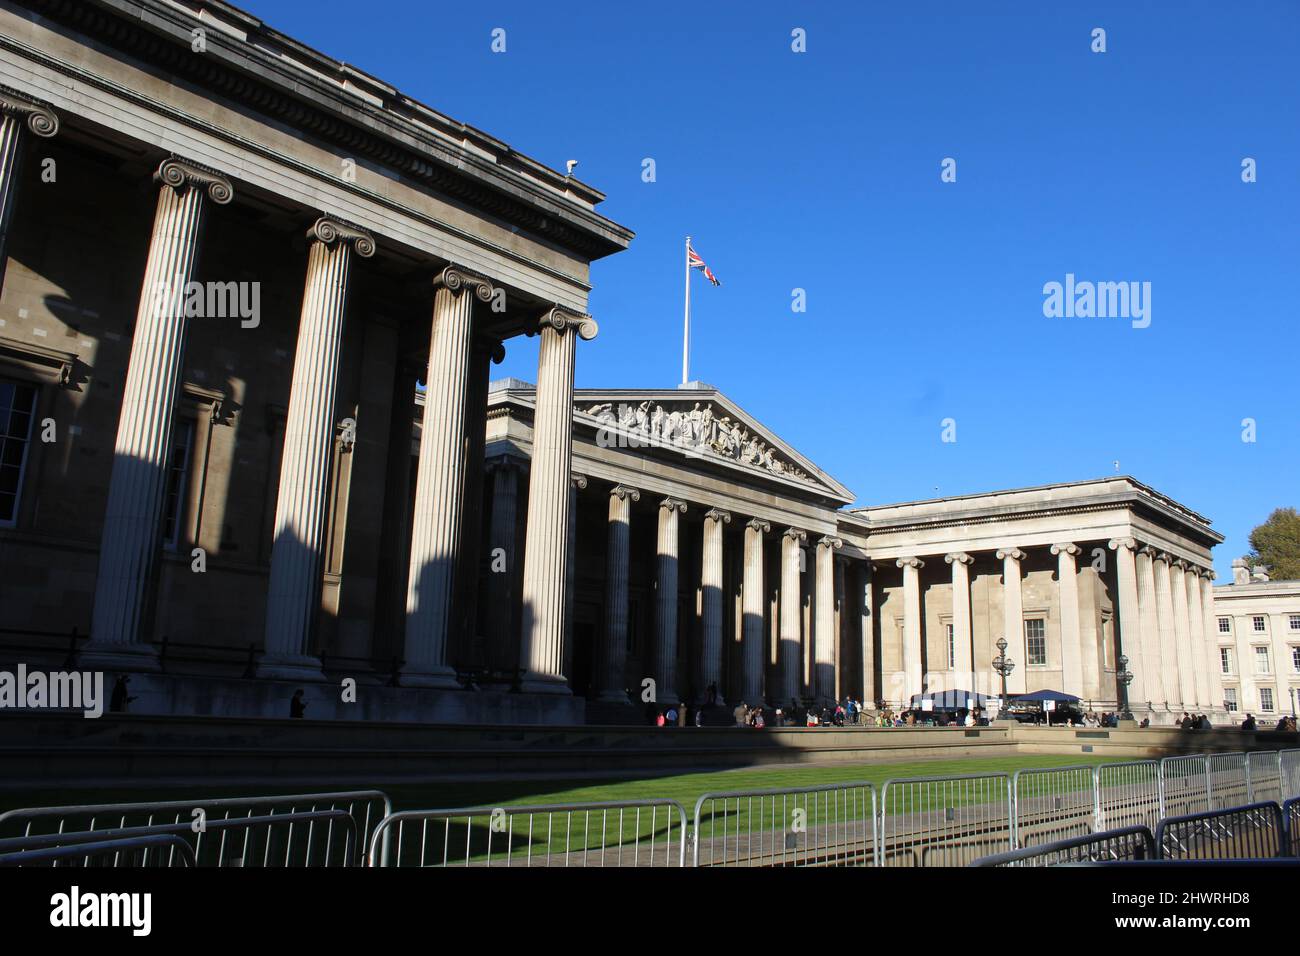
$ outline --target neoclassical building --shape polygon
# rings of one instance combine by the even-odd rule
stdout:
[[[281,714],[294,687],[313,687],[312,716],[510,723],[637,719],[644,699],[768,703],[854,698],[895,706],[929,690],[999,690],[991,666],[996,640],[1007,638],[1012,691],[1058,689],[1113,708],[1125,657],[1134,712],[1162,719],[1188,708],[1220,713],[1226,694],[1209,570],[1218,535],[1204,517],[1126,476],[886,506],[853,507],[854,494],[717,389],[701,384],[666,390],[573,389],[579,342],[598,332],[586,309],[593,262],[627,248],[632,232],[599,214],[600,193],[215,0],[0,0],[0,665],[72,666],[134,675],[135,709],[160,713]],[[541,337],[536,382],[490,382],[492,364],[523,334]]]
[[[1239,719],[1246,713],[1252,713],[1262,720],[1275,719],[1282,714],[1296,715],[1300,694],[1300,581],[1288,580],[1273,581],[1260,569],[1250,569],[1242,558],[1234,561],[1234,580],[1214,588],[1214,658],[1210,664],[1221,679],[1227,708]]]

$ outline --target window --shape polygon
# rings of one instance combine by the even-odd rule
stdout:
[[[1272,712],[1274,708],[1274,696],[1272,687],[1262,687],[1259,689],[1260,695],[1260,707],[1263,712]]]
[[[1267,674],[1271,673],[1269,650],[1268,646],[1255,646],[1256,673],[1261,674]]]
[[[1224,692],[1226,709],[1230,712],[1234,712],[1238,710],[1237,689],[1232,687],[1225,687]]]
[[[1231,655],[1231,648],[1220,648],[1221,670],[1223,674],[1232,674]]]
[[[0,525],[13,525],[17,519],[19,498],[35,414],[37,387],[12,381],[0,380]]]
[[[1293,665],[1293,670],[1298,673],[1300,673],[1300,647],[1292,647],[1291,650]]]
[[[1300,631],[1300,614],[1289,614],[1289,627],[1291,630]]]
[[[1266,633],[1266,618],[1262,615],[1257,615],[1252,617],[1252,624],[1254,632],[1259,633]]]
[[[954,626],[950,624],[945,625],[946,631],[947,646],[948,666],[949,670],[955,669],[955,641]]]
[[[1231,633],[1231,620],[1227,617],[1218,617],[1218,629],[1220,633]]]
[[[168,470],[164,516],[163,539],[166,548],[175,549],[180,545],[180,528],[184,515],[184,507],[190,461],[190,452],[193,441],[194,420],[185,419],[178,423],[171,450],[170,466]]]
[[[1041,619],[1027,619],[1025,623],[1026,651],[1028,664],[1041,666],[1047,664],[1046,653],[1045,621]]]

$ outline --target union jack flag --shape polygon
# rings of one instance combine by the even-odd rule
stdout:
[[[707,280],[711,282],[714,286],[720,286],[720,282],[711,271],[707,265],[688,242],[687,248],[688,262],[690,268],[701,270]]]

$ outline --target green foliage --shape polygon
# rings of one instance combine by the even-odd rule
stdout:
[[[1266,521],[1251,532],[1249,539],[1252,551],[1246,558],[1252,565],[1259,564],[1264,566],[1273,580],[1300,580],[1300,516],[1295,508],[1279,508],[1272,512]]]

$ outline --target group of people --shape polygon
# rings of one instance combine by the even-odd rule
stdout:
[[[1176,725],[1185,730],[1208,730],[1212,729],[1212,725],[1207,715],[1203,714],[1199,714],[1193,715],[1188,712],[1183,712],[1181,719],[1176,720]]]

